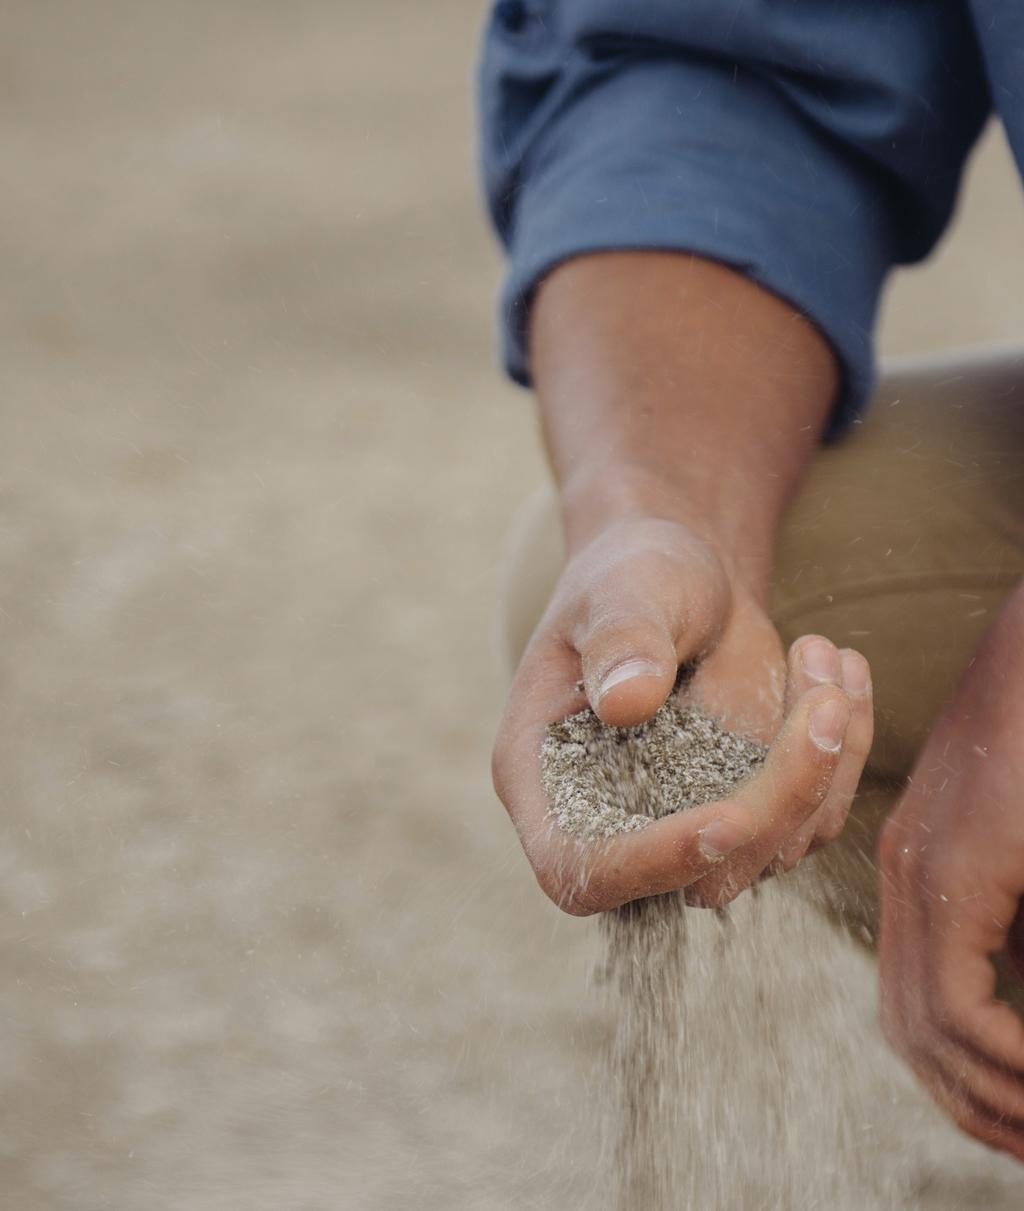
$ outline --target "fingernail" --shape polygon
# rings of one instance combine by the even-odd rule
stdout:
[[[859,696],[864,696],[869,692],[871,683],[869,669],[866,661],[853,651],[845,650],[841,654],[842,676],[843,688],[852,694]]]
[[[598,691],[599,699],[616,686],[626,681],[639,677],[659,677],[662,673],[661,668],[648,659],[629,659],[609,671],[600,684]]]
[[[800,652],[801,663],[808,676],[819,682],[838,683],[841,676],[840,658],[833,644],[819,639],[806,645]]]
[[[810,735],[815,744],[823,750],[834,752],[840,749],[849,719],[850,708],[844,700],[832,699],[813,709],[810,722]]]
[[[751,839],[749,829],[730,819],[722,818],[711,823],[698,833],[700,850],[703,856],[711,860],[721,859]]]

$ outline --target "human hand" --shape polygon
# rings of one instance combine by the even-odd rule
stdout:
[[[965,1132],[1024,1161],[1024,1024],[1011,1007],[997,999],[995,957],[1002,952],[1024,978],[1024,817],[1021,800],[1024,783],[1024,685],[1020,642],[1024,635],[1024,601],[1018,593],[1016,635],[1012,635],[1012,608],[977,655],[960,689],[926,745],[904,797],[882,832],[879,855],[882,876],[880,949],[881,1011],[883,1030],[933,1096]]]
[[[571,558],[519,666],[494,751],[494,781],[544,891],[565,911],[582,916],[653,894],[686,887],[690,902],[711,906],[725,904],[769,869],[794,867],[809,849],[826,843],[840,834],[870,745],[872,729],[869,674],[864,658],[811,635],[795,642],[786,663],[780,641],[757,597],[717,551],[687,524],[643,516],[609,524]],[[651,717],[671,693],[680,663],[699,666],[687,692],[723,725],[773,743],[763,769],[727,799],[660,820],[643,830],[584,847],[547,819],[548,801],[541,784],[540,749],[547,725],[591,704],[604,723],[631,726]]]

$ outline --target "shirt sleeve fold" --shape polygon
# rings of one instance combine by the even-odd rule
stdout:
[[[618,27],[614,18],[644,5],[576,0],[574,23],[560,17],[557,3],[529,10],[513,35],[495,18],[487,36],[480,77],[483,175],[490,211],[509,258],[500,306],[503,359],[512,378],[526,385],[531,378],[526,337],[531,296],[543,275],[568,258],[600,250],[655,249],[698,254],[728,264],[795,306],[815,323],[837,353],[843,384],[832,427],[835,432],[855,416],[870,395],[873,378],[872,334],[882,285],[892,264],[921,256],[932,245],[948,219],[964,158],[988,107],[973,62],[959,65],[960,107],[952,127],[940,111],[945,74],[918,43],[911,67],[890,49],[892,80],[880,73],[877,56],[869,80],[856,65],[856,47],[847,73],[813,38],[852,36],[848,28],[766,25],[770,16],[712,27],[693,25],[699,3],[645,6],[649,24]],[[745,4],[763,13],[799,7]],[[900,140],[914,140],[911,152],[899,153]],[[734,8],[712,0],[710,12]],[[919,91],[931,87],[940,104]],[[816,81],[814,64],[827,68]]]

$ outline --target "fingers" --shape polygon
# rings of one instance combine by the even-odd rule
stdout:
[[[816,685],[841,685],[842,679],[841,657],[834,644],[823,636],[811,634],[797,639],[790,647],[787,662],[786,711],[790,711],[799,696]],[[806,854],[816,835],[825,807],[825,802],[783,843],[776,860],[769,868],[768,874],[793,869]]]
[[[757,834],[757,822],[752,812],[737,803],[717,803],[668,816],[635,833],[622,834],[605,842],[585,847],[571,841],[568,847],[557,842],[548,847],[548,859],[537,872],[542,886],[561,908],[575,915],[590,915],[640,898],[678,890],[712,873],[725,862],[728,854],[750,842]]]
[[[634,616],[629,618],[602,623],[588,631],[579,642],[584,683],[589,701],[602,721],[613,726],[631,726],[652,716],[666,700],[673,687],[677,673],[676,642],[668,626],[659,619]]]
[[[733,798],[676,813],[636,833],[625,834],[597,844],[583,845],[562,833],[546,817],[547,801],[534,770],[544,727],[525,728],[519,736],[501,734],[495,761],[495,786],[511,813],[542,888],[562,909],[577,916],[606,910],[637,898],[690,886],[702,889],[696,901],[710,906],[727,903],[756,877],[779,848],[779,837],[787,835],[820,806],[841,751],[841,739],[851,712],[845,698],[837,688],[818,687],[808,692],[796,705],[759,775]]]
[[[965,812],[956,839],[957,845],[934,845],[917,855],[919,885],[927,892],[920,905],[928,923],[928,992],[947,1033],[960,1046],[999,1067],[1024,1071],[1024,1023],[1005,1005],[996,1000],[996,972],[990,956],[1004,949],[1019,908],[1020,854],[1007,847],[993,846],[984,823]],[[977,832],[986,834],[980,844],[971,834]]]
[[[734,797],[651,824],[646,829],[587,846],[559,832],[550,819],[537,758],[547,725],[591,703],[604,723],[624,727],[644,721],[660,707],[674,686],[679,664],[711,649],[731,618],[732,595],[721,567],[700,548],[680,552],[678,526],[663,535],[657,524],[645,524],[639,547],[620,528],[607,551],[595,542],[574,577],[572,567],[526,653],[515,680],[495,752],[495,783],[545,892],[562,907],[577,914],[603,910],[638,897],[693,886],[695,903],[724,904],[757,877],[796,833],[798,857],[815,839],[820,821],[840,828],[863,759],[846,761],[841,795],[828,799],[853,711],[839,684],[843,677],[842,657],[826,639],[807,637],[789,654],[789,714],[760,773]],[[750,661],[734,671],[734,680],[751,681]]]
[[[783,841],[812,816],[826,798],[852,713],[849,702],[838,687],[819,685],[807,690],[795,703],[759,774],[729,799],[678,813],[635,833],[622,835],[598,844],[583,845],[560,831],[547,816],[547,798],[542,788],[537,757],[550,712],[538,714],[559,678],[556,666],[571,668],[573,653],[564,647],[559,656],[548,644],[526,654],[496,745],[494,768],[496,790],[508,808],[543,890],[563,909],[578,916],[605,910],[634,899],[686,887],[694,889],[693,902],[709,905],[725,904],[756,878],[777,853]],[[564,700],[553,717],[561,717],[583,704]]]
[[[548,816],[549,801],[542,785],[539,754],[548,723],[585,707],[583,695],[571,688],[577,657],[572,648],[547,636],[530,645],[515,680],[497,738],[492,764],[495,789],[510,815],[542,889],[562,910],[580,916],[612,908],[633,899],[676,889],[713,871],[735,847],[750,843],[760,826],[750,810],[739,804],[714,804],[671,816],[635,833],[623,834],[605,842],[583,844],[559,829]]]
[[[1000,1078],[1000,1088],[993,1088],[990,1095],[980,1094],[975,1089],[992,1083],[979,1068],[963,1055],[951,1060],[942,1058],[942,1049],[935,1049],[918,1063],[911,1053],[904,1053],[912,1069],[940,1108],[944,1110],[962,1131],[990,1147],[1001,1149],[1024,1162],[1024,1120],[1020,1108],[1020,1077]]]
[[[842,678],[841,656],[833,643],[821,635],[810,634],[797,638],[790,647],[787,659],[787,676],[785,710],[788,715],[801,695],[816,685],[840,685]]]
[[[1017,898],[1010,889],[1020,880],[1018,871],[1000,871],[998,855],[981,870],[968,860],[972,848],[966,836],[959,836],[955,847],[921,844],[916,828],[906,826],[899,813],[885,827],[878,852],[882,879],[880,946],[881,1020],[886,1037],[906,1059],[936,1101],[966,1133],[1024,1160],[1024,1025],[1010,1007],[996,1000],[996,974],[990,956],[1002,948],[1017,911]]]
[[[547,723],[537,707],[546,690],[537,682],[550,672],[556,654],[541,647],[524,659],[523,678],[517,681],[499,731],[492,764],[495,789],[510,815],[542,889],[561,909],[574,915],[585,915],[613,908],[630,900],[677,889],[713,871],[735,847],[749,843],[757,833],[758,823],[752,812],[742,804],[712,804],[659,820],[640,832],[620,835],[605,842],[584,844],[560,830],[548,816],[548,800],[542,786],[539,753]],[[582,707],[581,695],[574,704],[563,703],[555,719]],[[567,648],[563,660],[570,666],[573,656]]]
[[[751,842],[731,854],[728,861],[688,890],[688,901],[706,906],[721,906],[751,884],[775,858],[783,844],[810,819],[826,799],[843,750],[843,744],[852,713],[849,700],[839,687],[818,684],[798,697],[769,752],[762,770],[730,799],[729,804],[749,811],[757,822],[757,832]]]
[[[870,671],[865,658],[850,648],[839,651],[819,637],[806,637],[795,644],[797,660],[791,659],[790,685],[802,689],[817,681],[841,686],[851,703],[852,712],[843,745],[843,751],[826,798],[816,813],[782,847],[779,856],[780,866],[786,870],[794,868],[804,856],[838,839],[844,829],[871,746],[874,726]],[[828,662],[819,650],[825,643],[831,650]]]
[[[838,839],[842,832],[852,806],[859,782],[870,753],[874,734],[874,720],[872,686],[869,664],[861,654],[851,649],[843,649],[840,653],[842,672],[842,687],[851,703],[852,711],[843,746],[843,752],[828,795],[820,813],[820,820],[811,848],[815,849]]]

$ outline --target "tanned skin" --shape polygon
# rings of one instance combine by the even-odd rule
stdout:
[[[835,356],[817,329],[784,301],[717,263],[676,253],[641,252],[586,255],[561,265],[541,283],[531,311],[530,357],[546,448],[559,494],[567,549],[566,566],[517,671],[494,749],[495,783],[543,889],[563,910],[585,916],[658,891],[682,889],[691,903],[718,907],[773,870],[787,869],[841,833],[872,739],[871,678],[865,658],[820,636],[802,636],[786,654],[766,610],[776,535],[782,516],[817,448],[839,389]],[[1013,944],[1024,875],[1024,595],[1021,591],[991,630],[920,759],[919,772],[885,830],[881,853],[883,926],[880,960],[885,1031],[964,1130],[1024,1159],[1024,1025],[995,999],[991,954]],[[673,689],[679,665],[697,664],[691,692],[723,724],[771,742],[761,773],[728,800],[683,812],[584,852],[548,822],[538,756],[546,725],[589,704],[606,723],[630,726],[651,717]]]

